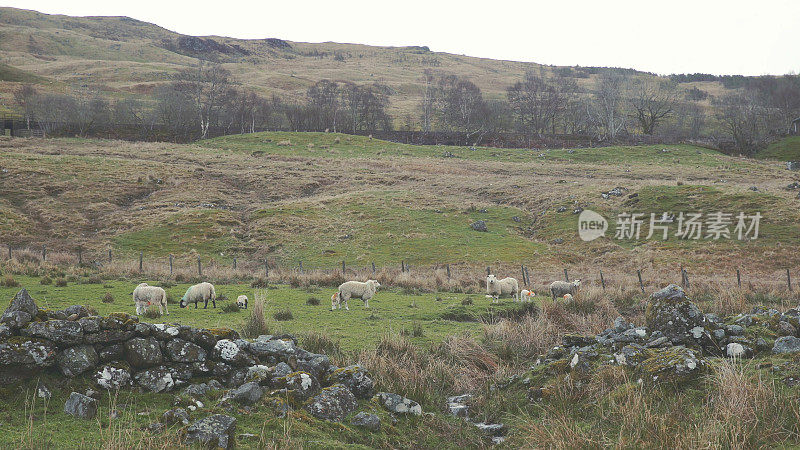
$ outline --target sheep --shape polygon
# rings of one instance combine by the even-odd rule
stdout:
[[[205,301],[204,309],[206,309],[210,299],[215,309],[216,307],[216,295],[214,286],[211,283],[203,282],[189,287],[180,302],[180,307],[183,308],[187,307],[189,303],[194,303],[197,310],[198,306],[198,301]]]
[[[525,289],[524,289],[520,291],[520,295],[521,299],[529,301],[533,301],[533,297],[536,295],[535,292]]]
[[[291,141],[289,140],[281,140],[283,141],[278,141],[276,145],[279,146],[291,146]]]
[[[501,295],[511,295],[515,301],[520,301],[520,293],[518,281],[514,277],[509,277],[499,280],[492,274],[488,275],[486,280],[487,288],[487,294],[493,297],[495,303]]]
[[[565,294],[576,295],[581,283],[580,278],[572,282],[558,281],[554,281],[550,286],[550,290],[552,297],[553,301],[555,301],[556,297],[563,297]]]
[[[237,304],[240,309],[247,309],[248,303],[248,297],[245,295],[239,295],[237,299]]]
[[[573,300],[573,296],[571,294],[567,293],[568,294],[564,294],[563,298],[566,303],[568,303],[572,301]]]
[[[146,283],[140,283],[134,290],[132,294],[136,309],[136,314],[140,315],[146,312],[147,308],[151,305],[157,305],[159,309],[159,313],[164,315],[164,309],[169,316],[169,312],[167,306],[167,296],[165,291],[162,287],[150,286]]]
[[[368,302],[374,295],[377,290],[381,285],[377,280],[369,280],[365,282],[348,281],[340,285],[337,292],[333,294],[331,298],[332,304],[331,310],[338,308],[344,303],[345,309],[349,311],[348,300],[351,298],[359,298],[363,300],[365,308],[369,308]]]

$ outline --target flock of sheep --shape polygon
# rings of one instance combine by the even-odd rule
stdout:
[[[338,289],[331,297],[331,310],[340,309],[344,305],[345,310],[349,310],[348,300],[352,298],[357,298],[363,300],[365,309],[369,307],[369,301],[381,285],[377,280],[367,280],[366,282],[350,281],[341,284]],[[495,275],[489,274],[486,280],[487,298],[492,298],[494,303],[502,296],[510,296],[516,301],[531,301],[535,293],[526,289],[520,290],[518,280],[512,277],[497,279]],[[169,314],[167,307],[167,295],[163,288],[140,283],[132,293],[137,315],[143,314],[151,306],[157,306],[160,314]],[[193,302],[196,310],[200,302],[204,302],[204,309],[207,309],[209,300],[216,309],[216,294],[214,286],[206,281],[189,287],[181,299],[179,306],[183,309]],[[572,282],[554,281],[550,286],[550,291],[553,301],[557,298],[562,298],[566,301],[571,301],[582,283],[579,279]],[[248,299],[246,295],[240,295],[237,299],[237,304],[240,309],[246,309],[248,305]]]

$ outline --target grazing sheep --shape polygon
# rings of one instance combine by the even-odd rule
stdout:
[[[536,295],[535,292],[525,289],[524,289],[520,291],[520,295],[521,299],[529,301],[533,301],[533,297]]]
[[[150,305],[157,305],[159,309],[159,314],[164,314],[165,309],[168,316],[169,314],[167,304],[167,296],[165,291],[162,287],[150,286],[146,283],[140,283],[134,290],[132,294],[136,309],[136,314],[139,315],[144,314]]]
[[[206,309],[210,299],[215,309],[216,307],[216,295],[214,286],[211,283],[203,282],[189,287],[179,303],[181,308],[187,307],[189,303],[194,303],[197,310],[199,300],[204,302],[204,309]]]
[[[487,288],[487,294],[493,297],[495,302],[502,295],[510,295],[516,301],[520,301],[520,293],[518,281],[514,277],[509,277],[499,280],[492,274],[488,275],[486,280]]]
[[[567,293],[568,294],[564,294],[563,298],[566,303],[568,303],[572,301],[573,300],[573,296],[571,294]]]
[[[289,140],[284,140],[277,142],[276,146],[291,146],[291,141]]]
[[[558,281],[554,281],[550,286],[550,290],[552,297],[553,301],[555,301],[556,297],[563,297],[565,294],[576,295],[581,283],[580,278],[572,282]]]
[[[342,302],[347,310],[349,310],[348,301],[351,298],[359,298],[363,300],[365,308],[369,308],[368,301],[372,298],[379,287],[381,286],[377,280],[369,280],[365,282],[348,281],[340,285],[337,292],[331,297],[332,303],[332,309],[341,308]]]
[[[240,309],[247,309],[248,303],[248,297],[245,295],[239,295],[237,299],[237,304]]]

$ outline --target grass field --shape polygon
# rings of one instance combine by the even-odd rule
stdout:
[[[756,156],[757,158],[766,159],[773,159],[783,161],[800,161],[800,136],[789,136],[772,143],[765,149],[759,152]]]

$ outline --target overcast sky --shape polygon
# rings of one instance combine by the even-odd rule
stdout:
[[[694,72],[755,75],[800,72],[800,0],[674,0],[661,2],[636,0],[468,1],[403,0],[385,3],[377,0],[305,1],[301,0],[259,1],[152,1],[28,0],[16,1],[0,0],[1,5],[67,15],[122,15],[153,23],[177,32],[192,35],[217,35],[244,38],[275,37],[294,41],[311,42],[329,41],[393,46],[428,45],[432,50],[474,56],[562,65],[626,67],[666,74]]]

